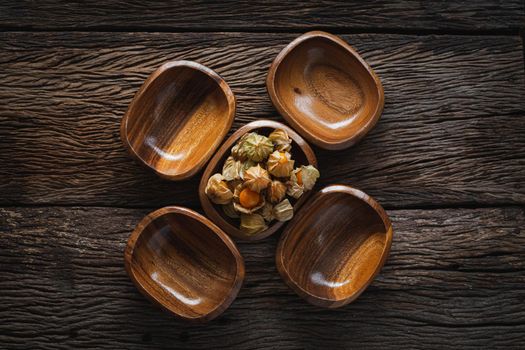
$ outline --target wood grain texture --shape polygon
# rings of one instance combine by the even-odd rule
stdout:
[[[180,180],[189,178],[198,173],[212,155],[230,129],[235,115],[235,98],[227,83],[212,70],[195,62],[182,60],[167,62],[157,69],[148,77],[134,97],[121,121],[120,133],[122,142],[131,155],[161,176],[170,180]]]
[[[44,207],[40,208],[0,208],[0,288],[2,295],[0,306],[0,344],[7,349],[35,348],[46,349],[91,348],[108,349],[123,348],[144,349],[148,348],[193,349],[223,348],[254,349],[272,345],[281,349],[354,348],[384,348],[385,344],[398,348],[494,348],[517,349],[525,342],[525,312],[523,308],[525,275],[525,212],[523,208],[422,210],[389,210],[395,233],[390,256],[381,273],[370,287],[353,303],[337,310],[326,310],[309,305],[288,289],[276,271],[274,260],[277,237],[273,236],[256,244],[248,243],[238,244],[246,264],[246,279],[237,299],[223,315],[206,326],[189,325],[168,316],[150,304],[135,288],[125,273],[122,255],[128,237],[133,228],[150,209],[72,208]]]
[[[325,187],[316,193],[311,198],[297,213],[286,227],[279,241],[276,253],[276,267],[284,281],[300,296],[314,305],[331,308],[341,307],[355,300],[373,281],[380,271],[388,257],[391,247],[393,233],[390,219],[380,204],[363,192],[347,186],[333,185]]]
[[[313,31],[304,34],[294,40],[280,52],[272,63],[266,79],[267,90],[273,104],[281,116],[296,130],[310,142],[328,150],[340,150],[348,148],[358,142],[375,126],[383,111],[384,105],[384,91],[380,80],[375,73],[353,48],[338,36],[323,31]]]
[[[195,60],[217,71],[229,84],[237,98],[237,115],[233,129],[258,118],[279,119],[266,93],[265,80],[270,64],[280,50],[298,35],[292,34],[230,34],[46,33],[0,33],[0,84],[0,176],[1,204],[33,204],[37,203],[134,206],[197,205],[198,175],[190,181],[169,183],[131,161],[119,141],[119,123],[133,95],[148,75],[164,62],[174,59]],[[341,183],[360,188],[387,207],[525,203],[525,89],[522,45],[519,37],[483,36],[342,35],[357,50],[381,78],[385,91],[385,109],[380,121],[361,143],[345,151],[333,152],[315,150],[321,172],[320,184]]]
[[[28,0],[6,0],[0,6],[0,22],[3,26],[15,28],[54,29],[80,29],[84,28],[105,29],[111,28],[124,29],[179,29],[254,30],[310,28],[346,28],[369,29],[383,28],[404,29],[408,28],[477,30],[478,29],[515,29],[523,26],[525,19],[525,6],[523,1],[517,0],[496,1],[492,0],[468,1],[397,1],[391,0],[357,1],[283,1],[273,0],[257,2],[247,0],[241,1],[171,1],[141,2],[121,0],[102,3],[95,1],[85,1],[47,0],[36,3]]]
[[[172,206],[168,206],[147,214],[137,225],[128,239],[124,254],[126,270],[130,278],[140,291],[155,304],[170,313],[184,320],[194,322],[206,322],[212,320],[226,310],[237,295],[242,284],[245,272],[243,259],[233,241],[207,218],[187,208]]]

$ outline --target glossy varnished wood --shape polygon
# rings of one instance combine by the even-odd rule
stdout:
[[[270,68],[267,78],[267,90],[274,105],[287,121],[303,136],[311,142],[326,149],[337,150],[350,147],[364,137],[377,123],[384,107],[384,94],[381,82],[372,69],[351,46],[338,37],[325,32],[313,31],[300,36],[284,48],[275,59]]]
[[[125,146],[133,156],[163,177],[172,180],[179,180],[187,178],[197,173],[211,156],[231,127],[235,113],[235,98],[226,82],[212,70],[198,63],[189,61],[172,61],[163,65],[150,75],[135,96],[121,122],[121,138]]]
[[[277,268],[286,283],[302,297],[314,305],[332,308],[344,305],[356,299],[366,288],[379,272],[389,253],[392,240],[392,226],[389,218],[381,206],[373,199],[361,191],[347,186],[333,185],[324,188],[313,196],[288,225],[279,242],[276,255]]]
[[[129,239],[125,251],[125,264],[128,274],[139,290],[153,302],[169,312],[185,320],[200,322],[208,321],[216,317],[226,309],[236,297],[244,278],[244,262],[236,246],[227,235],[205,217],[191,210],[180,207],[165,207],[149,214],[138,224]]]
[[[286,130],[292,141],[292,158],[296,161],[295,166],[306,165],[310,164],[317,167],[317,160],[313,151],[304,139],[289,127],[281,123],[268,120],[258,120],[245,125],[239,129],[227,139],[217,152],[215,156],[211,159],[204,172],[199,187],[199,196],[201,204],[207,216],[226,232],[233,237],[252,241],[262,239],[271,235],[281,228],[284,222],[274,221],[269,225],[268,229],[251,236],[245,235],[239,228],[239,223],[237,219],[232,219],[226,216],[220,206],[212,203],[204,192],[209,178],[214,174],[222,171],[222,167],[226,158],[230,155],[232,147],[242,135],[255,131],[266,136],[274,129],[280,128]],[[306,192],[299,200],[295,201],[291,198],[292,206],[293,204],[295,213],[308,197],[311,192]]]

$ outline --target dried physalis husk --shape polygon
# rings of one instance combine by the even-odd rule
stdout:
[[[257,165],[250,168],[244,172],[244,184],[253,191],[259,192],[267,187],[271,181],[268,171],[263,168],[259,165]]]
[[[275,129],[268,137],[273,143],[275,145],[275,149],[280,151],[283,152],[290,152],[291,148],[291,143],[292,141],[285,130],[281,129]]]
[[[260,162],[267,158],[272,151],[273,153],[273,143],[265,136],[252,132],[240,143],[240,147],[238,151],[239,155],[244,155],[248,158],[256,162]]]
[[[233,197],[234,201],[238,201],[240,193],[244,187],[243,184],[243,182],[239,180],[237,180],[230,182],[231,186],[229,187],[233,189]]]
[[[271,182],[267,188],[267,196],[268,200],[272,203],[277,203],[283,200],[286,194],[286,189],[287,191],[286,185],[284,185],[281,181],[275,180]]]
[[[273,207],[273,216],[279,221],[286,221],[290,220],[293,216],[293,208],[288,199],[285,199]]]
[[[223,211],[225,214],[227,216],[231,218],[239,218],[240,216],[239,214],[234,208],[233,202],[231,202],[227,204],[222,206]]]
[[[300,186],[296,181],[294,181],[291,180],[287,182],[287,194],[292,197],[296,199],[300,198],[304,192],[304,188],[301,184]]]
[[[265,200],[263,195],[255,191],[253,191],[249,188],[243,186],[240,191],[236,191],[233,204],[235,210],[239,212],[249,214],[254,212],[264,206]]]
[[[246,159],[246,154],[245,154],[241,151],[243,151],[242,145],[244,141],[249,134],[244,134],[231,149],[231,153],[234,158],[242,161]]]
[[[257,214],[241,214],[240,225],[240,230],[244,233],[248,235],[253,235],[259,232],[266,230],[267,226],[264,219],[261,215]]]
[[[229,156],[226,160],[223,166],[222,173],[223,176],[226,181],[231,181],[236,179],[240,179],[240,175],[242,167],[242,165],[241,161],[235,160],[233,156]]]
[[[264,221],[270,222],[274,219],[273,208],[272,204],[271,204],[268,202],[267,201],[263,207],[259,209],[258,213],[266,220]]]
[[[286,152],[274,151],[269,157],[267,164],[268,171],[273,175],[277,177],[289,177],[290,173],[293,169],[295,161],[291,159],[290,153]]]
[[[309,166],[301,166],[299,172],[295,174],[296,178],[300,179],[305,190],[311,190],[314,186],[316,182],[320,175],[319,171],[313,166],[311,165],[307,165]]]
[[[232,191],[229,188],[227,184],[224,180],[224,178],[221,174],[217,173],[210,177],[208,181],[207,185],[205,189],[205,194],[209,197],[211,201],[217,204],[227,204],[232,201],[233,195]]]
[[[320,176],[319,172],[316,168],[311,165],[306,166],[302,166],[293,170],[290,176],[290,179],[287,183],[287,194],[297,199],[306,191],[311,190],[314,186],[318,177]]]
[[[257,165],[257,163],[249,159],[242,162],[241,163],[240,174],[240,178],[243,179],[244,179],[244,175],[247,170],[252,167]]]

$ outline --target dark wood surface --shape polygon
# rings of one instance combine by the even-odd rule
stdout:
[[[5,0],[0,7],[0,23],[14,29],[20,28],[37,29],[78,29],[91,28],[100,30],[109,29],[125,30],[131,28],[147,30],[245,30],[249,31],[274,29],[302,31],[306,27],[329,28],[351,28],[369,30],[375,30],[379,28],[396,29],[457,29],[470,31],[484,29],[516,29],[522,27],[525,19],[525,4],[520,0],[439,1],[433,2],[413,0],[403,2],[391,0],[355,1],[289,1],[272,0],[255,2],[248,0],[235,1],[229,0],[217,2],[212,0],[186,1],[165,1],[143,2],[120,0],[103,3],[93,0],[85,1],[49,0],[36,2],[28,0]]]
[[[200,175],[183,183],[169,183],[130,160],[119,139],[119,124],[133,95],[150,73],[167,60],[184,58],[198,61],[221,74],[237,97],[237,112],[233,129],[259,118],[280,120],[266,92],[265,78],[273,58],[297,34],[252,34],[92,33],[0,33],[0,96],[2,112],[0,116],[0,142],[5,145],[0,155],[1,192],[0,205],[37,204],[124,206],[162,206],[172,204],[198,206],[197,188]],[[367,34],[341,36],[357,49],[381,78],[385,91],[385,109],[379,123],[361,143],[348,150],[336,152],[316,150],[321,170],[321,184],[340,182],[354,186],[373,196],[386,207],[515,204],[525,204],[525,141],[524,137],[525,85],[522,43],[518,36],[466,36],[434,35],[426,36]]]
[[[490,348],[521,349],[525,343],[525,80],[523,34],[525,23],[525,4],[522,0],[437,2],[416,1],[266,2],[155,2],[7,1],[0,6],[0,349],[196,349],[437,348]],[[314,148],[321,172],[320,186],[338,182],[354,186],[375,197],[387,210],[395,227],[391,254],[379,276],[355,302],[337,310],[326,310],[307,304],[285,285],[275,267],[275,249],[280,233],[259,242],[238,244],[246,265],[246,279],[238,297],[224,314],[207,325],[189,325],[158,310],[137,291],[124,270],[123,251],[130,233],[145,214],[165,205],[182,205],[201,211],[197,194],[200,177],[174,184],[161,179],[129,158],[119,139],[119,123],[136,91],[148,75],[167,60],[193,59],[220,73],[237,97],[237,114],[231,132],[248,122],[263,118],[281,121],[265,90],[267,70],[278,52],[301,33],[317,29],[335,32],[351,44],[379,75],[385,91],[385,110],[378,124],[362,142],[346,151],[331,152]]]
[[[40,207],[36,208],[4,208],[0,210],[3,229],[0,239],[0,258],[2,262],[0,343],[6,348],[66,348],[88,347],[102,349],[128,348],[143,349],[152,348],[187,349],[232,348],[252,349],[277,347],[285,349],[352,348],[382,348],[386,346],[404,348],[517,348],[523,344],[525,328],[524,290],[525,276],[525,210],[515,207],[474,209],[388,210],[394,230],[391,254],[379,276],[357,301],[340,309],[326,310],[308,304],[289,289],[280,278],[274,263],[277,235],[256,243],[239,243],[238,247],[245,260],[246,270],[245,282],[232,306],[219,318],[206,325],[190,325],[164,314],[146,300],[135,288],[125,272],[122,256],[128,236],[134,227],[150,209]]]

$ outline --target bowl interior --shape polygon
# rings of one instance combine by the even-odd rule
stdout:
[[[295,161],[294,167],[298,167],[302,165],[309,165],[307,158],[301,147],[292,139],[292,148],[291,153],[292,157]],[[223,210],[221,205],[211,203],[217,212],[222,218],[224,220],[235,228],[238,228],[240,223],[239,219],[231,218],[226,215]],[[231,153],[229,148],[228,151],[221,155],[220,160],[215,167],[211,175],[222,172],[223,165],[226,160]],[[256,132],[261,135],[268,136],[276,127],[262,127],[260,128],[254,129],[247,131],[247,133]],[[299,201],[289,196],[287,196],[292,206],[293,206]],[[280,222],[275,220],[268,225],[270,230],[274,225],[280,224]],[[243,135],[239,135],[239,139],[240,137]],[[238,141],[236,140],[234,144]]]
[[[182,65],[171,67],[161,71],[137,96],[129,110],[125,132],[126,139],[137,157],[161,174],[168,176],[191,173],[197,164],[203,164],[218,145],[230,127],[233,117],[229,100],[219,82],[201,70]]]
[[[283,266],[292,282],[304,292],[317,298],[336,301],[346,299],[363,290],[370,281],[381,262],[387,239],[387,229],[380,215],[368,203],[357,197],[341,192],[318,193],[307,206],[303,208],[287,229],[286,238],[283,242],[280,252]]]
[[[378,88],[372,75],[357,57],[338,43],[328,38],[321,36],[313,36],[301,42],[291,49],[282,60],[276,69],[274,83],[276,97],[288,115],[298,124],[314,137],[329,143],[347,139],[367,126],[370,119],[376,112],[380,103],[380,98]]]
[[[236,258],[219,236],[203,223],[181,213],[167,213],[152,220],[143,230],[136,242],[131,259],[131,270],[138,283],[145,288],[150,296],[169,310],[187,319],[198,318],[205,316],[222,305],[233,289],[238,271]]]

